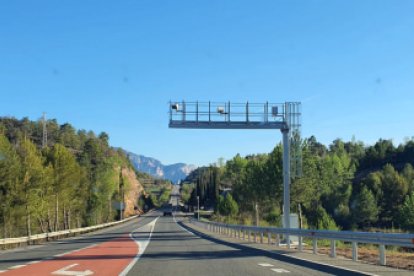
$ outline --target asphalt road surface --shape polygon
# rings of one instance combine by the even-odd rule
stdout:
[[[333,267],[319,265],[297,260],[292,260],[283,256],[235,244],[228,243],[205,236],[186,228],[180,221],[183,217],[164,216],[161,212],[155,211],[121,225],[76,238],[67,239],[27,248],[5,251],[0,253],[0,275],[175,275],[272,275],[278,274],[299,275],[361,275]],[[173,195],[172,202],[177,202]]]

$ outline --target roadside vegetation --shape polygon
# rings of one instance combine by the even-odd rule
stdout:
[[[170,181],[167,180],[155,179],[149,176],[145,185],[144,185],[147,196],[140,197],[139,204],[141,206],[147,205],[144,209],[155,208],[159,208],[165,204],[169,203],[172,189],[172,185]]]
[[[133,170],[127,157],[122,150],[112,148],[109,144],[109,137],[105,132],[98,135],[91,131],[80,130],[76,131],[70,124],[59,125],[56,120],[48,120],[47,125],[47,144],[42,147],[42,121],[34,122],[27,119],[18,120],[13,118],[0,118],[0,238],[4,238],[29,235],[38,233],[55,231],[98,224],[115,220],[120,217],[119,203],[130,188],[128,178],[124,177],[122,171],[126,169]]]
[[[341,230],[392,231],[414,231],[414,140],[408,140],[404,143],[396,146],[389,140],[381,139],[372,146],[367,146],[355,140],[348,142],[337,139],[328,146],[319,143],[313,136],[301,142],[303,157],[303,177],[292,179],[291,190],[291,201],[292,211],[300,215],[300,223],[303,228]],[[186,180],[181,192],[187,204],[196,206],[199,195],[201,208],[215,210],[213,219],[233,223],[281,226],[283,197],[282,158],[283,147],[279,143],[271,153],[246,156],[237,155],[225,163],[221,160],[216,164],[197,169]]]

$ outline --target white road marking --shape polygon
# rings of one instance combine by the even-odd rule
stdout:
[[[35,260],[37,261],[32,261],[27,263],[27,265],[35,264],[40,262],[40,260]]]
[[[297,256],[289,255],[285,254],[281,254],[281,255],[286,256],[290,258],[296,259],[308,262],[325,266],[332,267],[343,270],[348,271],[365,274],[365,275],[374,276],[378,276],[380,275],[376,274],[368,272],[363,272],[356,270],[343,267],[330,264],[326,263],[324,263],[308,259],[299,257]]]
[[[260,263],[257,265],[264,267],[273,267],[274,265],[266,263]]]
[[[0,270],[0,273],[3,273],[7,271],[8,270]]]
[[[74,276],[82,276],[93,275],[94,273],[94,272],[89,270],[81,271],[70,271],[69,269],[78,265],[79,264],[73,264],[63,268],[52,273],[54,275]]]
[[[137,243],[139,252],[138,253],[135,257],[129,264],[119,275],[120,276],[125,276],[132,268],[135,264],[145,252],[146,248],[150,242],[155,226],[156,221],[160,218],[158,217],[146,225],[145,225],[136,229],[137,230],[133,231],[129,234],[130,238],[136,242]],[[146,239],[138,239],[134,237],[134,232],[136,232],[141,229],[146,228],[148,228],[149,226],[149,231],[150,233],[148,238]]]
[[[21,268],[26,266],[26,264],[22,264],[24,265],[17,265],[7,268],[11,270],[12,270]]]
[[[273,268],[275,269],[270,269],[273,271],[277,273],[290,273],[290,271],[283,269]]]
[[[174,215],[173,213],[173,219],[176,224],[183,230],[188,233],[195,236],[196,235],[192,232],[183,227],[179,224],[178,223],[176,220],[175,216]]]

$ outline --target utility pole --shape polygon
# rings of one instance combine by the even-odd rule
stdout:
[[[122,173],[122,167],[120,167],[120,172],[118,180],[119,182],[120,192],[121,196],[120,203],[120,220],[123,220],[123,216],[124,202],[124,183]]]
[[[42,121],[43,129],[42,144],[42,148],[46,148],[47,146],[47,127],[46,114],[47,113],[43,112]]]
[[[258,208],[258,204],[259,203],[255,202],[255,210],[256,224],[257,228],[259,225],[259,215]]]
[[[197,219],[199,222],[200,218],[200,213],[199,200],[199,196],[197,196]]]

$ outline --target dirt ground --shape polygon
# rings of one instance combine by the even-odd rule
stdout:
[[[386,260],[387,266],[396,268],[400,269],[413,270],[414,272],[414,253],[391,251],[388,250],[386,253]],[[372,264],[379,264],[379,250],[360,247],[358,250],[358,258],[360,261]],[[352,248],[337,248],[337,255],[342,256],[346,258],[352,259]],[[318,248],[318,254],[330,254],[330,249],[328,248]]]

